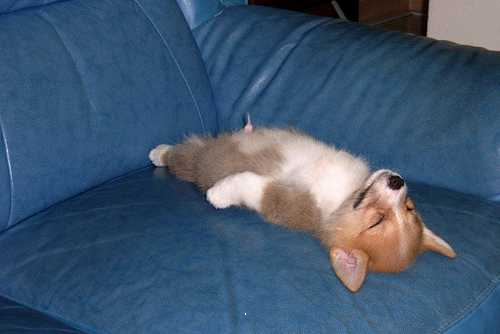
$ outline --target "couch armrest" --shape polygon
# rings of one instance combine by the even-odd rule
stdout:
[[[194,32],[208,71],[219,112],[219,128],[227,130],[241,127],[244,114],[250,112],[256,126],[296,126],[321,139],[366,157],[374,168],[383,167],[398,170],[410,179],[492,198],[500,195],[500,53],[393,32],[388,32],[353,23],[309,16],[297,13],[261,7],[241,6],[225,9],[221,14],[197,28]]]

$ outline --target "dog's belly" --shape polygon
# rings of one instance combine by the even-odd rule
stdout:
[[[323,151],[317,154],[312,147],[308,152],[304,151],[301,156],[297,155],[285,156],[283,167],[284,172],[280,177],[288,182],[292,182],[308,190],[313,196],[324,217],[328,216],[340,206],[352,193],[360,188],[369,174],[368,166],[361,160],[345,152],[332,149]]]
[[[362,185],[369,173],[368,167],[364,161],[344,151],[339,151],[308,136],[290,130],[274,129],[260,129],[250,133],[236,133],[234,138],[238,141],[239,149],[244,154],[254,154],[259,151],[271,148],[277,149],[282,157],[280,167],[270,176],[281,182],[297,185],[311,192],[324,215],[328,215],[335,210],[350,195]]]

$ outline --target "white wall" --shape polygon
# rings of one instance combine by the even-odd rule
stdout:
[[[428,36],[434,38],[448,40],[458,43],[484,47],[493,50],[500,50],[500,0],[430,0],[429,7]]]

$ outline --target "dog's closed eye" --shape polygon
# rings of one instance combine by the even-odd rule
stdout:
[[[380,215],[374,224],[373,224],[367,229],[371,229],[379,225],[384,221],[385,217],[384,215]]]

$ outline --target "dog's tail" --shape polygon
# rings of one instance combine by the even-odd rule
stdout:
[[[253,132],[253,126],[251,120],[250,113],[247,112],[246,117],[246,123],[243,129],[244,131],[244,133],[249,133]]]

